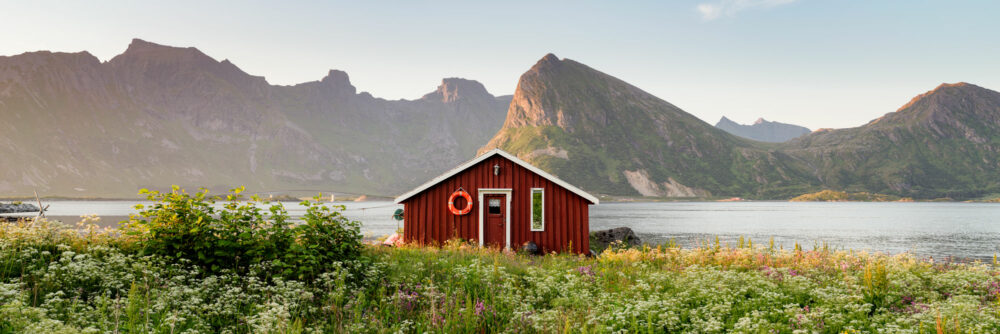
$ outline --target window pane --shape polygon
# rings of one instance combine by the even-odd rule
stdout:
[[[544,228],[543,219],[543,199],[544,197],[542,189],[532,189],[532,213],[531,228],[535,230],[540,230]]]
[[[491,214],[500,214],[501,210],[500,199],[490,199],[488,203],[488,213]]]

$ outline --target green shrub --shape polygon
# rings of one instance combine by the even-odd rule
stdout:
[[[144,189],[140,192],[156,203],[149,207],[137,205],[141,213],[132,216],[123,228],[126,236],[130,237],[141,255],[158,255],[173,259],[186,259],[210,273],[232,270],[237,273],[244,273],[249,265],[273,261],[284,276],[299,279],[313,277],[341,261],[353,260],[360,256],[361,243],[360,222],[351,221],[342,215],[343,207],[331,207],[307,201],[300,203],[308,208],[302,224],[293,224],[285,208],[279,203],[270,205],[265,212],[262,206],[268,204],[255,196],[246,202],[241,195],[244,188],[232,189],[221,207],[215,205],[215,201],[204,189],[192,195],[174,185],[171,192],[151,191]]]
[[[307,207],[307,213],[302,217],[303,223],[294,227],[292,231],[296,242],[290,243],[290,248],[283,253],[282,263],[291,265],[284,266],[283,276],[299,279],[313,277],[329,270],[334,263],[361,257],[362,248],[360,226],[360,222],[347,219],[340,213],[346,208],[342,206],[328,206],[320,204],[317,197],[316,202],[304,201],[300,204]]]

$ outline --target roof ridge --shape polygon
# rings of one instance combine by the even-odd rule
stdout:
[[[532,172],[544,178],[589,201],[593,204],[599,204],[598,198],[566,182],[551,174],[546,172],[515,156],[499,148],[494,148],[438,176],[410,191],[395,198],[394,202],[398,204],[426,190],[443,181],[448,179],[495,155],[499,155]]]

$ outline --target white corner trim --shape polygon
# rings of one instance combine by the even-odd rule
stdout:
[[[481,155],[433,179],[411,191],[401,195],[394,200],[396,204],[400,204],[404,201],[441,182],[495,155],[499,155],[558,185],[583,198],[595,205],[599,204],[598,198],[524,161],[498,148]]]
[[[531,204],[528,211],[529,213],[528,221],[529,223],[530,231],[537,232],[543,232],[545,229],[545,188],[530,188],[531,191],[529,195],[529,203]],[[533,225],[533,221],[534,193],[535,190],[542,190],[542,200],[541,210],[542,208],[541,222],[542,224],[540,229],[535,229]]]
[[[511,219],[510,214],[512,198],[512,188],[480,188],[478,191],[478,207],[479,215],[478,220],[479,246],[484,247],[484,220],[485,214],[483,202],[485,194],[504,194],[506,199],[505,214],[505,249],[510,249],[510,237]]]

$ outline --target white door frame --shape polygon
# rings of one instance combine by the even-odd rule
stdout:
[[[483,208],[484,195],[489,194],[501,194],[506,195],[505,218],[505,249],[510,249],[510,242],[511,214],[510,216],[512,197],[512,188],[478,188],[479,217],[478,221],[479,235],[479,243],[480,247],[484,246],[484,216],[485,212]]]

